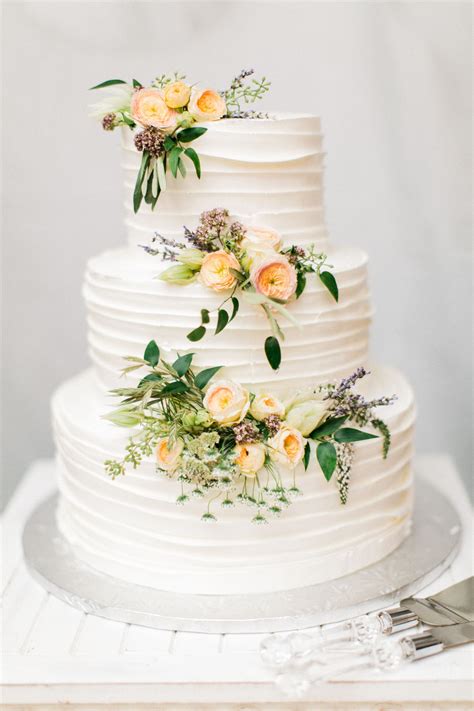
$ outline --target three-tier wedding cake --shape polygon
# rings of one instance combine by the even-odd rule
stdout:
[[[319,117],[300,114],[262,115],[228,110],[233,95],[192,89],[177,77],[146,88],[117,83],[114,97],[119,105],[101,110],[105,129],[121,125],[127,244],[90,259],[84,286],[92,367],[61,386],[52,399],[60,494],[57,516],[60,529],[80,559],[103,573],[137,584],[184,593],[259,593],[301,587],[343,576],[378,561],[394,550],[409,533],[413,501],[412,442],[415,405],[412,390],[398,371],[369,364],[369,328],[372,310],[367,279],[367,255],[355,246],[332,247],[325,228],[323,198],[323,144]]]

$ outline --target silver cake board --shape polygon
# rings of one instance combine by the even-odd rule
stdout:
[[[101,573],[80,561],[58,529],[55,515],[57,496],[50,497],[33,512],[26,524],[23,535],[23,546],[25,561],[32,575],[49,593],[84,612],[118,621],[160,629],[206,633],[256,633],[292,630],[340,621],[381,608],[396,605],[402,598],[413,594],[437,578],[451,563],[457,551],[461,536],[461,523],[457,513],[449,501],[435,488],[423,479],[417,481],[417,492],[412,531],[402,544],[391,554],[379,562],[342,578],[302,588],[265,594],[227,595],[179,594],[135,585]]]

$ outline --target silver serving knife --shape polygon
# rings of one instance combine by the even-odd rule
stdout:
[[[474,577],[470,577],[433,595],[423,598],[410,597],[402,600],[399,608],[393,608],[378,614],[385,619],[386,630],[388,634],[415,626],[420,622],[433,627],[452,625],[474,621]]]

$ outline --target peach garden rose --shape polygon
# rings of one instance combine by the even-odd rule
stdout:
[[[294,266],[290,264],[285,257],[276,255],[275,257],[270,257],[259,264],[252,270],[251,277],[251,281],[257,292],[269,298],[285,301],[289,300],[296,290],[297,284],[297,275]]]
[[[172,446],[170,446],[169,439],[168,437],[163,437],[158,440],[156,447],[156,457],[159,468],[171,472],[177,468],[184,445],[182,440],[176,440]]]
[[[151,126],[159,129],[168,130],[172,130],[176,127],[178,115],[176,111],[168,106],[165,102],[163,92],[157,89],[141,89],[132,94],[131,105],[131,113],[135,121],[145,127]]]
[[[237,284],[237,280],[231,269],[240,271],[240,265],[237,259],[234,255],[223,250],[207,253],[203,260],[200,271],[200,280],[203,285],[216,291],[221,291],[233,288]]]
[[[244,474],[251,477],[255,475],[263,466],[265,461],[265,449],[261,444],[255,443],[248,443],[244,444],[238,444],[236,447],[236,463]]]
[[[254,418],[260,421],[263,420],[271,415],[276,415],[282,418],[285,413],[285,406],[279,399],[274,396],[267,394],[260,394],[255,397],[250,407],[250,411]]]
[[[230,380],[222,379],[211,385],[207,391],[203,401],[204,406],[207,410],[215,422],[221,425],[225,425],[234,424],[242,421],[248,411],[250,403],[250,399],[248,391],[239,384]]]
[[[188,85],[181,81],[175,81],[165,86],[164,91],[164,100],[168,107],[175,109],[184,107],[188,103],[191,93],[191,89]]]
[[[292,466],[296,466],[303,458],[305,444],[302,434],[295,428],[284,425],[273,438],[268,441],[270,448],[270,456],[276,461],[280,463]]]
[[[225,101],[222,96],[212,89],[205,89],[203,90],[198,87],[194,87],[191,92],[190,102],[189,100],[188,110],[195,120],[201,122],[218,120],[224,116],[227,110]]]

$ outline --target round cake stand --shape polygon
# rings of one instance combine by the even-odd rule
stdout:
[[[55,514],[57,499],[56,495],[43,503],[31,515],[24,529],[23,546],[26,563],[32,575],[48,592],[84,612],[123,622],[170,630],[215,633],[271,632],[303,628],[342,620],[395,604],[433,581],[453,561],[461,536],[461,525],[457,513],[451,504],[438,490],[423,480],[418,480],[412,532],[394,552],[381,561],[355,573],[335,580],[302,588],[265,594],[229,595],[198,595],[171,593],[128,583],[101,573],[80,561],[58,529]]]

